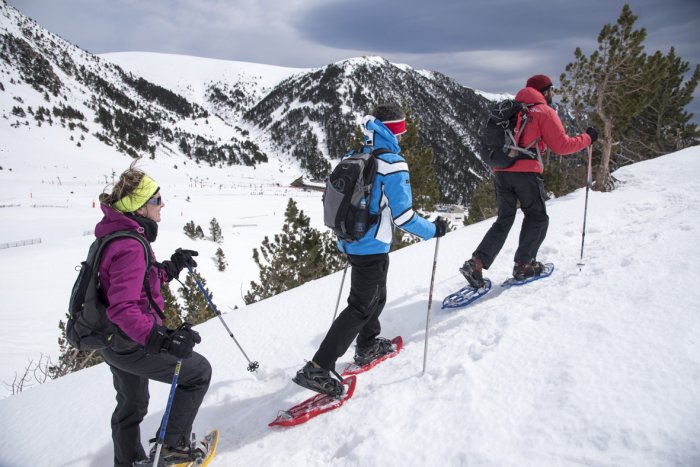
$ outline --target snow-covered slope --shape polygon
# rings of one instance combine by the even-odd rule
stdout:
[[[309,69],[291,68],[260,64],[180,55],[145,52],[116,52],[99,55],[103,59],[116,64],[126,71],[131,72],[168,89],[208,109],[212,113],[219,113],[227,117],[229,123],[234,123],[241,118],[243,113],[260,100],[281,81],[296,73],[306,73]]]
[[[441,465],[498,466],[700,466],[700,301],[697,238],[700,231],[700,146],[617,170],[622,185],[612,193],[590,192],[584,266],[578,267],[585,190],[549,202],[550,228],[539,258],[558,265],[552,277],[521,288],[495,291],[468,309],[448,312],[439,309],[440,298],[463,284],[457,269],[491,224],[489,220],[449,234],[440,241],[426,375],[420,378],[430,274],[436,242],[432,240],[392,253],[388,283],[389,297],[382,319],[385,336],[403,335],[406,346],[401,355],[360,376],[354,397],[339,409],[293,429],[269,429],[266,424],[280,411],[310,394],[290,382],[291,375],[312,355],[330,324],[341,274],[335,274],[235,312],[225,307],[238,292],[216,282],[210,285],[229,325],[250,357],[261,362],[259,374],[247,374],[245,360],[216,318],[197,327],[204,341],[196,348],[213,362],[214,378],[194,427],[199,434],[215,426],[221,429],[220,449],[212,466]],[[101,364],[0,401],[0,438],[6,448],[0,450],[0,466],[105,466],[112,460],[109,418],[115,402],[109,370]],[[0,251],[3,291],[22,286],[27,295],[43,295],[46,301],[60,301],[64,296],[45,291],[47,282],[60,279],[65,287],[73,278],[59,266],[73,263],[79,248],[60,242]],[[143,423],[143,442],[154,433],[162,415],[168,386],[151,382],[150,412]],[[488,275],[497,283],[509,276],[518,233],[514,231]],[[201,192],[215,203],[226,203],[227,195]],[[4,320],[17,320],[15,308],[3,306]],[[167,224],[159,242],[176,234]],[[24,328],[16,338],[32,339],[31,329]],[[36,261],[33,268],[17,269],[30,258]],[[0,340],[3,352],[9,345],[5,334]],[[26,317],[38,310],[24,309]],[[170,185],[169,192],[183,195]],[[350,360],[353,349],[341,360]]]

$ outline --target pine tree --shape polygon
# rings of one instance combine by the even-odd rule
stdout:
[[[690,73],[690,64],[678,57],[673,46],[666,56],[658,51],[648,58],[645,66],[646,80],[651,87],[648,94],[643,112],[633,121],[631,127],[621,138],[622,153],[628,161],[633,162],[679,150],[692,145],[698,144],[700,136],[697,125],[689,122],[693,115],[682,110],[693,100],[693,94],[700,79],[700,65],[696,65],[694,71],[684,83],[684,78]]]
[[[351,136],[347,147],[351,149],[357,149],[361,148],[364,144],[364,137],[361,129],[358,125]]]
[[[464,220],[466,226],[497,215],[498,211],[494,178],[489,177],[483,179],[475,188],[472,193],[469,204],[468,213]]]
[[[195,229],[195,238],[200,239],[204,239],[205,237],[203,230],[201,227],[202,226],[197,225]]]
[[[282,228],[282,233],[274,235],[273,240],[266,236],[260,247],[253,250],[253,258],[259,269],[259,283],[251,281],[251,288],[244,298],[246,304],[253,303],[298,286],[311,280],[319,278],[341,269],[345,263],[345,259],[337,249],[335,238],[330,232],[322,233],[310,226],[310,220],[290,197],[285,214],[285,222]]]
[[[163,314],[165,315],[164,326],[170,329],[176,329],[181,325],[183,321],[181,316],[182,312],[181,308],[175,296],[172,292],[169,286],[169,283],[163,283],[161,287],[161,294],[164,300],[164,305]]]
[[[220,243],[223,241],[223,237],[222,233],[221,228],[216,218],[213,218],[210,223],[210,233],[211,239],[215,242]]]
[[[199,289],[194,278],[196,276],[201,283],[211,300],[213,300],[213,295],[206,286],[206,282],[197,271],[190,274],[188,274],[183,287],[179,287],[178,291],[184,302],[184,309],[185,315],[184,320],[192,324],[198,324],[206,321],[213,316],[213,312],[209,310],[208,302]]]
[[[560,78],[565,102],[571,102],[577,124],[581,130],[589,123],[598,128],[602,152],[597,168],[594,189],[601,191],[609,191],[615,186],[610,173],[610,166],[613,148],[641,113],[653,87],[649,80],[657,80],[645,72],[646,57],[643,53],[643,42],[646,37],[646,29],[634,29],[637,18],[626,3],[615,25],[605,24],[598,37],[598,49],[587,58],[578,47],[574,53],[576,61],[569,63]]]
[[[48,376],[52,379],[54,379],[79,370],[101,363],[103,360],[101,354],[96,351],[81,351],[74,348],[69,344],[66,338],[66,323],[60,319],[58,327],[60,331],[60,335],[58,339],[60,356],[56,365],[50,365],[48,369]],[[65,318],[69,318],[68,313]]]
[[[227,264],[223,250],[219,247],[216,251],[215,255],[217,259],[217,267],[219,271],[224,271],[226,268],[228,264]]]
[[[194,222],[195,221],[189,221],[183,228],[185,235],[194,240],[197,236],[196,226]]]
[[[402,135],[400,143],[402,154],[406,160],[409,167],[414,209],[424,211],[434,211],[440,195],[436,174],[433,162],[433,151],[429,146],[419,141],[419,119],[406,110],[406,132]]]
[[[420,242],[420,238],[413,235],[402,230],[398,228],[394,230],[394,240],[390,248],[392,252],[413,244]]]

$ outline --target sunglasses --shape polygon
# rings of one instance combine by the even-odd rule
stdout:
[[[163,196],[159,196],[155,198],[151,198],[145,203],[151,205],[159,206],[161,205],[162,197]]]

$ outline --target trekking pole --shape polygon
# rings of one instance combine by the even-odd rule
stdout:
[[[172,404],[174,397],[174,393],[176,388],[183,359],[178,359],[176,364],[169,395],[162,421],[156,447],[156,450],[152,466],[157,467],[166,432],[166,429]]]
[[[423,367],[421,375],[422,377],[424,375],[426,370],[427,356],[428,343],[429,325],[433,291],[437,260],[440,238],[436,238],[436,242],[432,272],[430,287],[429,292],[429,297],[426,320],[425,340],[424,351],[424,356]]]
[[[580,271],[583,265],[586,265],[582,261],[584,249],[586,226],[587,212],[589,192],[590,187],[592,184],[592,145],[588,147],[588,160],[587,177],[587,181],[585,199],[584,217],[582,231],[582,239],[580,257],[579,263],[577,265]]]
[[[213,312],[218,317],[231,338],[232,338],[249,364],[247,368],[248,372],[255,372],[259,367],[259,363],[256,361],[251,362],[251,361],[227,325],[219,311],[213,303],[209,295],[204,288],[201,282],[194,273],[193,269],[188,266],[187,269],[194,279],[199,289],[204,296]]]
[[[346,262],[342,278],[339,292],[335,308],[335,310],[332,323],[333,322],[334,322],[336,318],[339,306],[339,304],[343,288],[345,277],[348,269],[349,261],[346,261]]]

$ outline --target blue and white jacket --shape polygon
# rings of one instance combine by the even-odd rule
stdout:
[[[378,220],[361,239],[351,242],[339,239],[338,245],[339,249],[347,254],[358,255],[366,255],[388,253],[394,238],[394,225],[425,240],[433,238],[436,232],[435,225],[415,213],[412,208],[412,195],[408,165],[405,160],[400,154],[400,148],[398,140],[385,125],[377,120],[366,123],[369,129],[374,130],[374,149],[385,148],[392,152],[376,155],[377,171],[373,182],[371,198],[369,208],[370,216],[380,213]]]

